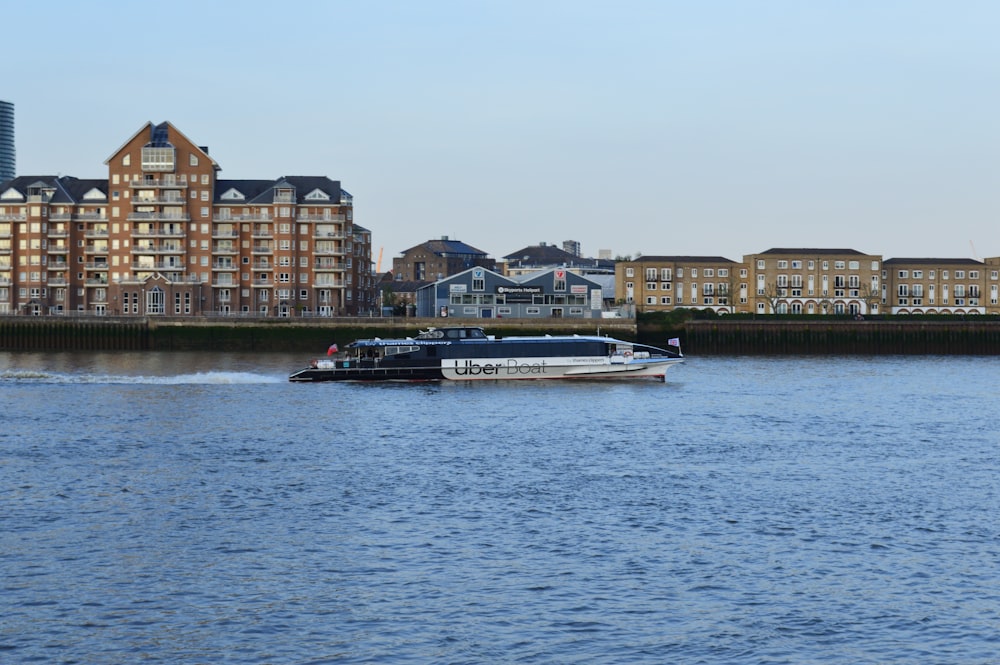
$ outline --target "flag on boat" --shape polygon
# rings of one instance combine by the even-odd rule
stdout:
[[[334,343],[328,348],[327,355],[330,356],[338,352],[338,347],[336,343]]]
[[[672,338],[667,341],[668,346],[674,346],[678,347],[680,346],[680,342],[679,338]]]

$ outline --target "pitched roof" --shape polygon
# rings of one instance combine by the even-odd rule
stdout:
[[[892,258],[882,261],[883,265],[913,264],[920,265],[972,265],[981,266],[985,263],[980,260],[969,258]]]
[[[597,259],[580,257],[557,246],[548,244],[540,244],[523,248],[503,257],[509,267],[520,268],[557,267],[561,266],[600,269],[611,271],[614,269],[615,261],[606,259]]]
[[[868,255],[864,253],[853,249],[819,248],[772,248],[760,253],[761,255],[768,254],[819,255]]]
[[[216,180],[214,198],[215,203],[237,202],[233,199],[222,199],[221,196],[234,189],[244,195],[243,203],[265,205],[274,203],[273,190],[278,187],[289,187],[295,190],[295,202],[300,205],[318,203],[322,202],[314,199],[306,200],[306,196],[318,190],[329,196],[329,205],[340,205],[342,192],[339,182],[324,176],[286,176],[275,180]]]
[[[653,261],[658,262],[693,263],[736,263],[735,261],[721,256],[686,256],[682,255],[674,256],[647,256],[643,255],[636,258],[633,262]]]
[[[82,202],[85,194],[95,188],[101,191],[106,199],[108,186],[106,179],[80,179],[69,176],[57,176],[51,175],[39,176],[19,176],[0,184],[0,194],[12,188],[26,197],[29,187],[42,187],[54,189],[53,197],[49,200],[49,204],[73,204]]]
[[[463,242],[456,240],[451,240],[446,236],[437,240],[430,240],[426,242],[408,249],[403,252],[404,254],[417,249],[424,249],[440,256],[476,256],[487,257],[487,253]]]

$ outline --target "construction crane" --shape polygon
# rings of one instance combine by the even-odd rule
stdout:
[[[383,249],[383,247],[380,247],[377,261],[376,270],[376,274],[380,274],[381,272],[381,264]]]

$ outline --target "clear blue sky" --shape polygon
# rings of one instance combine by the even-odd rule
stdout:
[[[990,0],[876,0],[590,1],[224,2],[175,0],[171,2],[15,3],[4,8],[0,57],[6,66],[0,97],[16,104],[18,174],[106,177],[105,159],[147,121],[170,121],[195,142],[209,147],[225,178],[276,178],[282,175],[327,175],[355,195],[355,220],[372,230],[375,249],[384,247],[383,270],[401,250],[446,234],[500,257],[530,244],[578,239],[589,257],[606,248],[615,253],[722,255],[734,259],[775,246],[848,247],[889,257],[1000,256],[1000,3]]]

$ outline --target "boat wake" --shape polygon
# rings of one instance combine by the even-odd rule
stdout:
[[[53,373],[30,370],[8,370],[0,372],[0,382],[29,382],[51,384],[110,384],[147,385],[235,385],[277,383],[284,383],[288,380],[283,376],[279,376],[247,372],[207,372],[162,376],[78,374]]]

